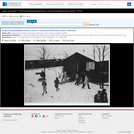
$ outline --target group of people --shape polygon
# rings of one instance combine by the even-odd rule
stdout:
[[[76,73],[75,76],[75,82],[76,80],[75,85],[80,86],[78,85],[82,83],[83,84],[82,88],[84,89],[84,88],[87,84],[88,88],[89,89],[90,89],[89,80],[88,76],[84,73],[80,74],[82,75],[80,77],[78,73]]]
[[[79,76],[77,72],[75,75],[75,85],[79,86],[80,83],[84,84],[82,86],[83,89],[85,86],[86,84],[89,90],[90,88],[89,83],[89,79],[85,73],[82,73],[80,77]],[[101,92],[100,89],[94,97],[94,102],[97,103],[107,103],[108,101],[106,89],[103,89]],[[45,76],[46,76],[44,71],[42,71],[40,75],[42,77],[43,81],[42,80],[43,91],[42,95],[44,95],[44,93],[47,94],[47,84]],[[59,89],[60,91],[59,86],[59,82],[60,84],[58,77],[56,77],[56,79],[54,81],[55,87],[57,92]]]
[[[44,95],[44,93],[47,94],[47,82],[45,76],[46,76],[44,71],[42,69],[42,73],[41,71],[40,76],[41,76],[43,80],[42,81],[43,91],[42,95]],[[59,80],[57,76],[55,80],[54,80],[56,91],[60,90],[59,89]]]
[[[106,89],[101,90],[103,91],[98,91],[98,92],[94,97],[94,102],[97,103],[107,103],[108,101]]]

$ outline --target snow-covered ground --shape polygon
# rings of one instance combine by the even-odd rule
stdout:
[[[43,103],[44,105],[49,103],[50,104],[52,105],[56,103],[57,104],[63,103],[66,104],[72,104],[70,103],[76,104],[83,103],[87,104],[94,103],[94,95],[100,90],[99,85],[94,84],[90,83],[90,88],[92,89],[88,89],[86,85],[84,89],[82,89],[82,84],[78,86],[77,87],[74,83],[76,82],[70,82],[59,85],[60,90],[57,93],[54,85],[54,81],[56,77],[60,73],[62,72],[62,67],[55,67],[50,68],[47,68],[46,70],[47,88],[47,94],[44,94],[44,96],[42,96],[43,89],[42,88],[42,83],[37,81],[40,77],[40,75],[36,75],[35,73],[37,72],[41,72],[43,69],[25,70],[24,76],[25,74],[24,97],[24,101],[27,105],[29,102],[29,105],[33,103]],[[108,96],[108,101],[110,97],[110,92],[109,87],[111,86],[106,86],[105,89],[107,90]]]

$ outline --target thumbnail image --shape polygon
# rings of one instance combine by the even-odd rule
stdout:
[[[54,105],[58,106],[63,105],[90,105],[110,105],[110,45],[106,44],[102,45],[103,44],[95,44],[83,45],[85,44],[77,45],[44,45],[46,44],[41,45],[35,44],[37,45],[26,45],[25,43],[24,48],[24,105],[45,105],[43,106]]]

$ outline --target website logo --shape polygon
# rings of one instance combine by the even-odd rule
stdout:
[[[7,6],[7,2],[3,2],[2,5],[3,6]]]

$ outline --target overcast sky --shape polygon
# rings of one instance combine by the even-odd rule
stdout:
[[[82,54],[92,59],[93,59],[93,55],[92,57],[93,51],[93,46],[91,45],[54,45],[56,46],[52,45],[44,45],[47,50],[49,50],[50,55],[49,58],[49,59],[53,59],[53,57],[60,58],[64,58],[65,52],[70,56],[71,55],[77,52]],[[38,51],[39,49],[40,51],[39,45],[25,45],[24,48],[25,58],[24,56],[25,60],[37,60],[40,58],[38,58],[40,55]],[[106,58],[105,60],[109,60],[109,57],[110,53]],[[96,54],[96,61],[98,61],[98,57],[97,59],[98,56]],[[109,47],[109,52],[110,50],[110,49],[109,45],[106,47]]]

